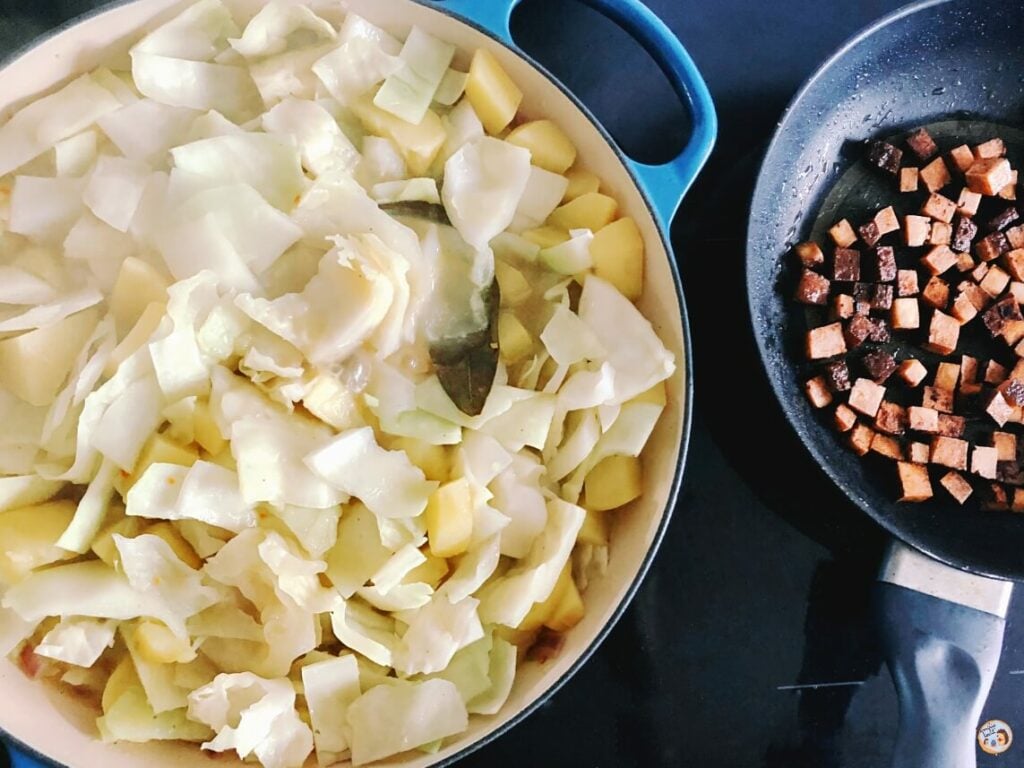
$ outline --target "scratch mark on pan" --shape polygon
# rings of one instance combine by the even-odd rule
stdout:
[[[784,691],[808,689],[861,686],[867,681],[860,681],[829,682],[805,684],[776,686],[778,691]],[[1024,673],[1024,669],[1020,672]]]

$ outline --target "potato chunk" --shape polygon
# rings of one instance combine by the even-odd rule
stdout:
[[[628,456],[609,456],[597,464],[587,475],[585,481],[586,507],[598,511],[616,509],[639,497],[642,491],[642,465],[639,458]]]
[[[459,478],[443,485],[436,489],[429,499],[425,513],[429,546],[431,552],[435,557],[444,558],[453,557],[466,551],[471,539],[473,527],[473,503],[471,490],[467,478]]]
[[[512,144],[526,148],[531,152],[531,160],[534,165],[557,174],[564,174],[575,162],[577,152],[576,148],[568,137],[554,122],[545,119],[532,121],[519,125],[510,132],[506,140]]]
[[[79,352],[95,328],[98,320],[97,311],[90,309],[72,315],[52,325],[40,328],[0,341],[0,384],[17,397],[34,406],[45,406],[52,403],[67,377]]]
[[[71,553],[56,546],[56,542],[70,523],[75,511],[75,502],[62,500],[7,511],[0,514],[0,583],[13,584],[25,578],[33,569],[75,556]]]
[[[644,244],[642,236],[636,223],[632,218],[625,217],[609,224],[596,232],[590,244],[590,252],[593,260],[595,274],[614,285],[621,293],[632,301],[638,300],[642,294],[644,277]]]
[[[515,116],[521,102],[523,94],[491,53],[483,49],[477,49],[473,56],[465,89],[466,96],[488,133],[495,135],[504,130]]]

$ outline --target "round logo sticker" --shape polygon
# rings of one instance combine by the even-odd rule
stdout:
[[[1012,730],[1006,722],[996,719],[985,722],[978,730],[977,738],[979,746],[985,754],[998,755],[1008,752],[1013,740]]]

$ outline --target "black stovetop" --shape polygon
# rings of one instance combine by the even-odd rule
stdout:
[[[718,108],[721,127],[715,154],[677,217],[672,233],[689,301],[696,357],[696,415],[684,488],[661,553],[630,610],[586,667],[526,722],[461,763],[467,767],[536,766],[697,766],[701,768],[873,768],[884,765],[898,723],[895,693],[875,645],[870,612],[871,585],[886,541],[880,531],[834,489],[795,440],[768,390],[748,326],[743,273],[743,232],[757,164],[778,118],[798,86],[829,53],[858,29],[902,3],[897,0],[778,0],[646,0],[682,40],[705,75]],[[670,155],[686,120],[656,68],[620,31],[570,0],[527,0],[516,16],[517,39],[580,95],[628,149],[647,161]],[[96,5],[100,0],[0,0],[0,51]],[[1024,733],[1024,673],[1024,634],[1024,620],[1015,622],[1011,611],[1003,660],[985,716],[1004,719]],[[1002,767],[1024,765],[1023,748],[997,759]],[[735,430],[739,410],[753,429]],[[776,471],[779,456],[785,457],[786,473]]]

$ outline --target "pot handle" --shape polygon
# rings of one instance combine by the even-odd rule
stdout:
[[[639,0],[580,0],[585,4],[609,18],[633,37],[655,61],[669,80],[676,94],[687,107],[691,117],[691,134],[685,147],[679,155],[665,163],[653,165],[626,158],[628,164],[650,204],[657,220],[666,234],[683,197],[708,159],[717,133],[717,116],[707,87],[695,64],[681,43],[664,22]],[[519,50],[513,38],[510,27],[511,13],[521,0],[444,0],[433,4],[487,31],[514,50]]]
[[[42,764],[36,760],[19,751],[14,745],[6,744],[6,748],[10,763],[10,768],[43,768]]]

